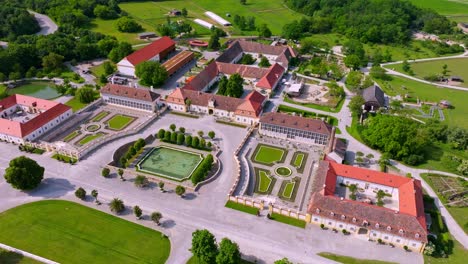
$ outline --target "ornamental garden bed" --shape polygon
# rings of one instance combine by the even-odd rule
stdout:
[[[106,122],[107,128],[111,130],[119,131],[122,130],[128,126],[134,121],[136,120],[136,118],[131,116],[120,114],[116,114],[108,120]]]
[[[300,177],[296,177],[291,180],[284,180],[281,185],[280,189],[278,193],[278,197],[282,199],[287,201],[294,202],[297,194],[298,189],[300,185],[301,179]]]
[[[254,169],[255,173],[255,192],[259,194],[271,194],[271,193],[276,182],[276,178],[269,176],[269,171],[255,167]]]
[[[263,144],[258,144],[256,148],[251,157],[251,159],[253,162],[269,166],[275,165],[273,164],[277,163],[283,163],[286,158],[288,151],[285,149],[272,146]]]
[[[299,151],[295,152],[291,160],[290,165],[294,166],[297,170],[298,173],[303,173],[305,168],[306,162],[307,164],[308,153],[307,153]]]

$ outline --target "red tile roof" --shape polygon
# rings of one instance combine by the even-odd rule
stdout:
[[[383,232],[392,233],[399,236],[405,237],[419,241],[427,242],[427,235],[421,184],[419,180],[411,179],[400,176],[349,166],[327,161],[321,161],[317,173],[316,179],[313,184],[311,199],[308,208],[309,213],[314,214],[318,214],[327,218],[334,218],[338,221],[347,222],[360,226],[364,221],[368,223],[371,229],[382,229]],[[337,176],[342,176],[346,177],[398,188],[399,196],[399,210],[397,211],[387,208],[356,201],[345,199],[335,196],[335,191]],[[401,229],[404,233],[399,233]],[[379,227],[375,227],[377,223]]]
[[[158,97],[159,99],[160,95],[151,91],[148,89],[139,88],[135,88],[127,86],[120,85],[108,83],[100,90],[101,94],[107,94],[111,95],[124,97],[148,102],[154,102]]]
[[[202,71],[192,79],[189,83],[184,86],[184,89],[198,91],[200,91],[204,89],[218,74],[218,69],[216,63],[217,62],[212,62]]]
[[[0,100],[0,111],[12,107],[17,104],[32,107],[34,103],[36,108],[44,111],[27,122],[21,123],[16,121],[0,118],[0,133],[6,134],[14,137],[23,138],[62,114],[71,109],[70,107],[63,104],[52,101],[37,98],[18,94],[14,94],[4,99]]]
[[[262,116],[259,123],[264,123],[287,127],[295,129],[307,131],[311,131],[320,134],[326,134],[330,137],[332,130],[332,126],[323,121],[319,119],[314,119],[291,115],[283,113],[274,112],[270,112]]]
[[[261,79],[261,78],[269,73],[270,69],[261,68],[253,66],[238,64],[232,64],[228,63],[216,62],[218,68],[218,72],[225,74],[230,75],[237,73],[241,75],[244,78],[250,78]]]
[[[257,87],[265,89],[273,89],[275,85],[283,75],[286,69],[277,63],[273,64],[268,70],[267,74],[263,76],[260,80],[256,85]]]
[[[146,61],[163,52],[171,49],[175,49],[175,42],[170,38],[166,36],[164,36],[141,49],[134,52],[126,57],[127,60],[135,66],[142,62]]]

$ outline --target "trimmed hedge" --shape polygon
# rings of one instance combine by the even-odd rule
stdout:
[[[128,167],[128,165],[130,165],[128,161],[132,159],[135,155],[139,153],[139,152],[146,144],[145,140],[143,138],[139,138],[134,144],[129,147],[127,151],[120,159],[120,166],[123,167]]]
[[[194,185],[205,180],[205,179],[212,168],[214,160],[212,155],[208,154],[206,157],[199,165],[192,174],[191,180]]]

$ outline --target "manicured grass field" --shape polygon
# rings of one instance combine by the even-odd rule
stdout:
[[[141,40],[137,38],[138,33],[126,33],[118,31],[116,27],[116,20],[112,20],[94,19],[91,25],[93,31],[116,37],[120,41],[125,41],[133,45],[136,44],[145,43],[145,40]],[[149,25],[140,21],[137,22],[142,25],[143,29],[142,32],[149,31],[155,31],[154,26]]]
[[[305,228],[306,224],[306,222],[302,220],[297,219],[282,215],[276,213],[272,213],[271,215],[271,219],[276,221],[294,226],[302,228]]]
[[[345,264],[393,264],[396,262],[389,262],[377,260],[359,259],[347,256],[340,255],[334,254],[327,252],[322,252],[317,254],[318,255],[337,262]]]
[[[72,202],[55,200],[50,200],[26,204],[6,211],[0,214],[0,242],[61,263],[109,263],[110,259],[114,263],[163,263],[168,259],[170,251],[170,244],[168,239],[162,236],[160,232],[126,221],[116,217]]]
[[[77,144],[82,146],[96,139],[105,135],[104,133],[97,133],[89,135],[83,137],[82,139],[77,142]]]
[[[93,122],[97,122],[101,120],[105,117],[109,115],[111,113],[104,111],[103,111],[99,113],[90,120]]]
[[[463,78],[465,82],[461,83],[459,86],[468,87],[468,58],[460,58],[458,59],[452,59],[440,60],[421,62],[416,62],[410,63],[412,69],[415,74],[415,77],[422,79],[426,76],[433,75],[437,75],[442,74],[443,64],[448,66],[447,71],[448,69],[447,76],[459,76]],[[386,68],[393,69],[400,72],[405,73],[402,68],[402,64],[395,64],[391,65],[387,65]]]
[[[303,103],[297,102],[291,99],[287,96],[285,96],[284,99],[285,102],[291,103],[303,106],[314,109],[330,112],[336,113],[340,111],[343,105],[345,100],[344,99],[340,99],[336,105],[336,107],[333,107],[327,106],[311,103]]]
[[[287,153],[286,150],[268,145],[258,144],[257,148],[254,152],[253,157],[253,161],[256,162],[263,164],[273,164],[273,163],[282,161],[285,157]]]
[[[136,119],[134,117],[118,114],[116,115],[115,115],[107,121],[108,127],[113,130],[122,130],[132,122]]]
[[[300,167],[302,164],[304,158],[304,154],[303,153],[299,153],[295,156],[293,164],[296,167]]]
[[[41,264],[42,262],[37,261],[33,259],[25,257],[22,255],[14,252],[6,251],[2,249],[0,249],[0,263],[5,264]]]
[[[439,13],[443,15],[451,15],[455,16],[457,15],[468,16],[468,0],[410,0],[413,4],[419,7],[434,9]]]
[[[77,130],[76,130],[72,132],[63,138],[63,141],[68,142],[75,138],[79,135],[80,135],[80,132]]]
[[[403,95],[408,94],[414,98],[418,98],[423,101],[438,102],[441,100],[449,100],[454,107],[453,109],[444,110],[446,121],[449,125],[458,126],[465,128],[468,128],[468,104],[466,104],[466,100],[468,93],[463,91],[445,88],[438,88],[437,86],[423,83],[405,78],[401,77],[393,76],[393,80],[387,81],[376,80],[384,91],[389,95],[394,96],[399,94]]]
[[[259,180],[258,191],[262,193],[266,193],[270,188],[270,186],[272,182],[272,180],[265,171],[261,170],[260,172],[259,170]]]
[[[287,183],[282,194],[282,196],[287,198],[291,198],[291,196],[292,194],[296,183],[294,181],[292,182]]]
[[[244,212],[249,214],[256,215],[259,209],[257,208],[252,207],[240,204],[232,201],[228,201],[225,206],[225,207],[240,211]]]
[[[87,106],[89,104],[85,103],[81,103],[78,99],[77,97],[73,97],[72,99],[65,103],[65,105],[69,106],[72,108],[73,112],[75,112]],[[95,99],[97,99],[100,97],[100,93],[97,91],[95,91]]]

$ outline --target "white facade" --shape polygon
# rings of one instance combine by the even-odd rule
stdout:
[[[136,65],[133,65],[129,60],[128,62],[127,58],[125,58],[118,62],[117,67],[119,73],[126,76],[136,77],[135,73],[136,67]],[[158,54],[147,61],[154,61],[159,62],[160,60],[159,54]]]
[[[205,12],[206,15],[217,22],[218,23],[224,26],[231,26],[231,24],[230,22],[226,20],[214,13],[209,11]]]
[[[107,94],[102,94],[102,97],[105,103],[125,107],[136,109],[149,112],[155,112],[158,108],[159,102],[159,98],[153,102],[144,101],[130,98],[126,97],[118,96]]]
[[[260,134],[263,135],[276,138],[291,140],[308,144],[327,145],[329,140],[329,135],[325,134],[320,134],[315,132],[296,129],[271,124],[261,123],[259,131]]]

